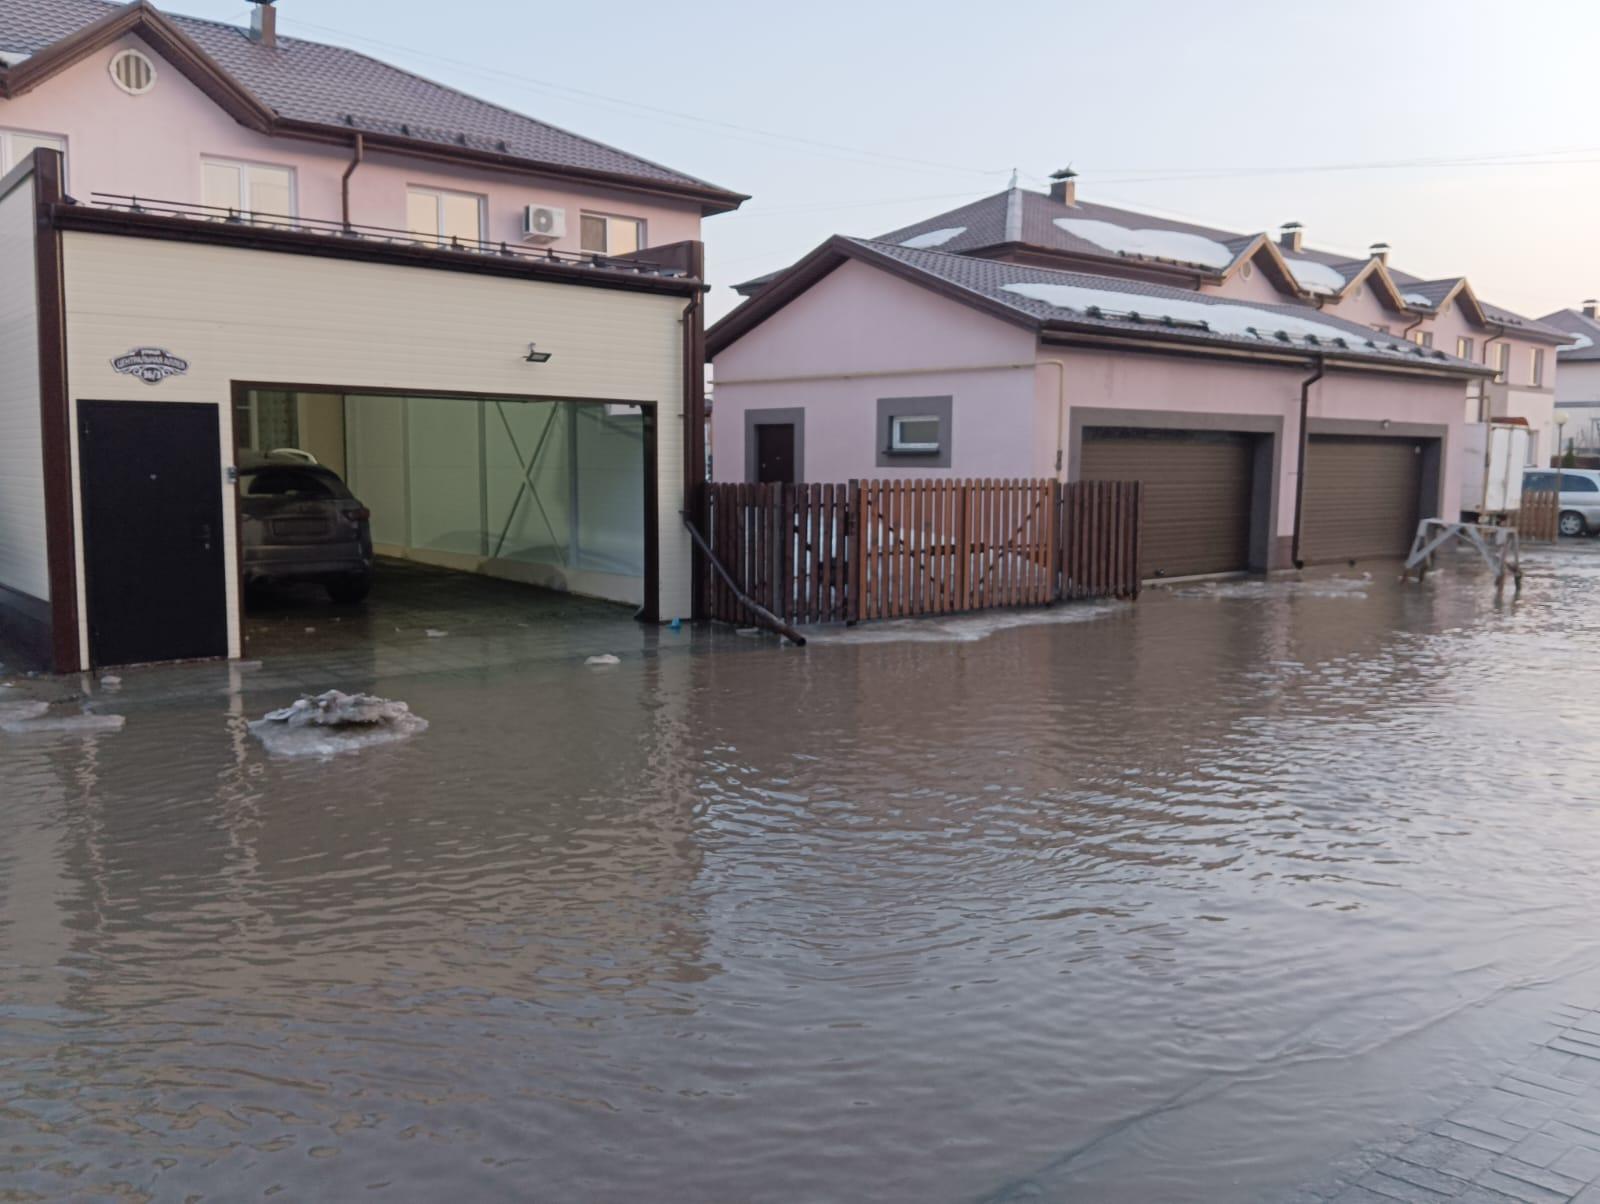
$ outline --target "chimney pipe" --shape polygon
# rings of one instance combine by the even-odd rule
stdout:
[[[1372,243],[1369,249],[1370,254],[1381,262],[1386,265],[1388,261],[1388,257],[1390,249],[1390,244],[1383,242]]]
[[[1067,205],[1076,205],[1076,172],[1069,167],[1051,173],[1050,195],[1052,199]]]
[[[253,0],[255,7],[252,13],[250,34],[250,38],[263,46],[271,48],[277,45],[275,22],[276,11],[272,0]]]
[[[1585,317],[1595,319],[1600,316],[1600,302],[1595,299],[1587,299],[1582,304],[1583,306],[1582,311]]]
[[[1303,242],[1303,225],[1295,220],[1283,224],[1279,239],[1280,245],[1285,249],[1297,253],[1301,251]]]

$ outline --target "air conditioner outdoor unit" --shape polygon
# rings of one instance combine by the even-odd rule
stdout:
[[[523,230],[524,239],[531,242],[548,243],[564,237],[566,233],[566,213],[564,208],[530,205],[525,208]]]

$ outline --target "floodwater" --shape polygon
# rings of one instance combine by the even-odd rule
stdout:
[[[1136,605],[1063,608],[1030,618],[864,627],[796,650],[729,634],[638,632],[631,647],[587,647],[578,628],[519,661],[513,641],[485,660],[315,684],[401,697],[432,726],[411,740],[328,760],[269,758],[243,724],[295,695],[272,668],[135,671],[95,704],[128,716],[121,733],[0,738],[0,1193],[4,1198],[791,1201],[1274,1200],[1399,1127],[1433,1118],[1489,1081],[1559,1002],[1600,1002],[1600,545],[1535,553],[1522,599],[1498,603],[1481,574],[1448,568],[1421,586],[1396,584],[1391,570],[1152,591]],[[619,666],[587,667],[585,654],[610,650]]]

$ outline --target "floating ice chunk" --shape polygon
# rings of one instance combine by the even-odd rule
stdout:
[[[941,246],[966,232],[967,227],[960,226],[926,231],[903,240],[897,245],[913,249],[927,249]]]
[[[100,684],[107,689],[115,689],[120,687],[122,683],[122,677],[112,674],[105,674],[100,679]]]
[[[1056,218],[1053,223],[1060,229],[1115,253],[1199,264],[1215,268],[1227,267],[1233,260],[1235,254],[1220,242],[1200,235],[1167,229],[1123,227],[1109,222],[1091,219]]]
[[[612,654],[604,654],[592,655],[586,658],[585,664],[591,666],[608,666],[620,664],[620,658]]]
[[[425,635],[429,638],[434,639],[448,637],[448,632],[440,629],[426,628]]]
[[[50,703],[39,701],[0,707],[0,731],[17,735],[44,733],[87,734],[122,730],[126,719],[120,715],[97,714],[86,712],[51,712]]]
[[[249,729],[270,752],[280,755],[325,757],[404,739],[427,729],[427,721],[411,713],[408,704],[364,694],[351,695],[332,689],[316,697],[304,696],[289,706],[269,712],[261,719],[248,724]]]

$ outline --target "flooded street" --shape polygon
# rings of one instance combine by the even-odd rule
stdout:
[[[1523,598],[1498,604],[1481,573],[1447,568],[1422,586],[1396,584],[1393,570],[1152,590],[1136,605],[1065,607],[1042,615],[838,630],[799,651],[722,632],[647,632],[613,619],[597,647],[526,631],[480,658],[340,675],[202,666],[128,673],[110,708],[128,717],[122,733],[0,739],[0,1192],[16,1199],[236,1199],[878,1201],[1283,1199],[1356,1149],[1439,1114],[1495,1078],[1559,1003],[1600,1003],[1600,546],[1531,552]],[[415,739],[330,760],[269,758],[243,724],[305,689],[335,686],[403,699],[432,726]],[[607,650],[620,665],[585,667],[584,655]]]

